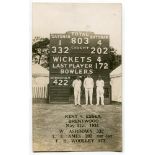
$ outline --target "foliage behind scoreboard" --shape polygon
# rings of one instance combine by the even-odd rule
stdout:
[[[101,75],[105,82],[105,101],[108,105],[110,102],[110,84],[109,75],[110,71],[109,66],[109,35],[94,34],[93,32],[84,32],[70,31],[63,34],[51,34],[50,37],[50,74],[49,97],[49,103],[70,103],[73,94],[71,90],[72,81],[76,78],[77,75],[81,76],[81,81],[90,73],[95,82],[97,79],[98,75]]]

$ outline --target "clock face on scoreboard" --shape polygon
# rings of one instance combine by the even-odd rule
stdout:
[[[49,92],[50,98],[50,102],[69,102],[70,94],[70,89],[72,82],[78,74],[82,79],[85,77],[89,74],[91,75],[94,80],[97,79],[98,75],[101,75],[105,80],[110,78],[109,77],[110,70],[109,67],[109,35],[95,34],[92,32],[84,32],[70,31],[63,34],[51,34],[50,37],[50,85],[49,89],[50,93]]]

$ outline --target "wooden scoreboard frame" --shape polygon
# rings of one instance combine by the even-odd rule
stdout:
[[[82,81],[83,81],[87,74],[90,74],[94,80],[94,83],[96,83],[97,78],[100,74],[105,83],[104,92],[104,104],[111,104],[111,92],[110,79],[109,56],[109,49],[110,39],[109,35],[95,34],[93,32],[79,31],[69,31],[64,34],[50,34],[50,60],[49,64],[50,68],[49,83],[49,103],[58,103],[56,104],[67,103],[65,104],[72,103],[73,105],[73,93],[72,82],[78,74],[80,76]],[[94,85],[93,101],[96,105],[96,88]],[[82,97],[84,100],[84,89],[82,84],[82,93],[83,91]]]

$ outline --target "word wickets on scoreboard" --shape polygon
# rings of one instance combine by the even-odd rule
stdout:
[[[50,86],[53,87],[63,87],[67,86],[66,87],[70,85],[71,77],[77,75],[86,76],[87,74],[91,74],[92,76],[96,76],[100,74],[104,75],[109,74],[109,58],[108,60],[109,54],[109,35],[94,34],[93,32],[84,32],[70,31],[63,34],[51,34],[50,37]]]

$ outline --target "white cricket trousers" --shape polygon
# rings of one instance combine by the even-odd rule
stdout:
[[[100,99],[101,97],[101,104],[104,105],[104,89],[102,88],[97,87],[96,91],[97,101],[97,105],[99,105]]]
[[[86,105],[88,105],[88,97],[90,101],[91,106],[92,104],[92,100],[93,92],[93,88],[87,89],[89,88],[85,88],[85,95],[86,101]]]
[[[80,98],[81,90],[79,89],[74,89],[74,99],[75,105],[80,105]]]

